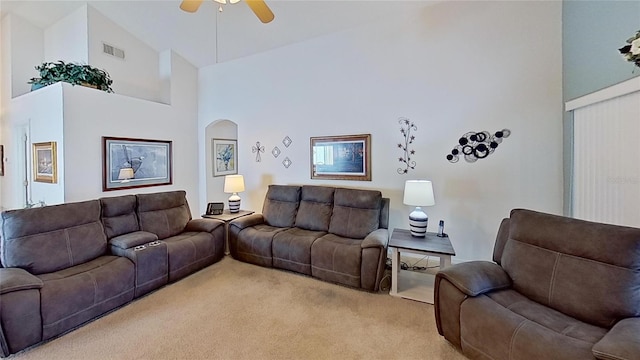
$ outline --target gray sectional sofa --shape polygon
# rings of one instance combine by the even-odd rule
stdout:
[[[0,244],[0,355],[6,356],[68,331],[163,285],[176,280],[218,261],[224,256],[224,222],[211,219],[192,219],[184,190],[160,193],[123,196],[37,208],[6,211],[2,213],[2,230]]]
[[[469,357],[477,359],[640,359],[640,248],[640,229],[585,221],[516,208],[500,225],[493,255],[494,262],[478,261],[457,264],[437,272],[435,284],[435,313],[438,332]]]
[[[272,267],[293,271],[331,282],[371,291],[378,291],[385,267],[388,240],[389,198],[383,198],[379,191],[317,186],[270,185],[268,189],[261,214],[254,214],[236,219],[229,224],[229,246],[231,254],[235,259],[267,267]]]

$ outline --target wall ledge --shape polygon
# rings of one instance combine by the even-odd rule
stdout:
[[[604,101],[614,98],[632,93],[640,90],[640,76],[637,76],[628,80],[580,97],[569,101],[565,103],[565,111],[570,111]]]

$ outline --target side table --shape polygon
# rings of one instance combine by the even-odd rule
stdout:
[[[250,215],[254,213],[254,211],[244,210],[239,210],[239,212],[231,213],[228,209],[223,211],[223,213],[219,215],[209,215],[205,214],[201,216],[204,218],[208,218],[220,220],[225,223],[225,255],[230,255],[229,246],[229,223],[233,220],[245,216]]]
[[[451,265],[451,256],[455,256],[455,252],[448,236],[438,238],[437,234],[428,232],[425,237],[413,237],[409,230],[395,228],[393,231],[389,243],[389,247],[392,251],[392,282],[390,295],[433,304],[434,302],[434,285],[435,275],[411,271],[402,271],[400,267],[400,256],[401,252],[406,252],[429,256],[435,256],[440,258],[440,269],[444,268]]]

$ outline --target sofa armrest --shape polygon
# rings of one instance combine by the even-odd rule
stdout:
[[[598,359],[609,360],[638,359],[640,352],[640,339],[638,335],[640,332],[640,317],[634,317],[621,320],[615,325],[611,329],[601,340],[596,343],[592,349],[593,355]]]
[[[253,214],[245,216],[236,219],[230,222],[230,226],[234,226],[241,230],[245,228],[253,226],[264,223],[264,218],[262,214]]]
[[[462,292],[469,296],[476,296],[490,291],[508,288],[511,286],[512,282],[509,276],[500,266],[495,263],[487,261],[472,261],[454,265],[439,271],[436,276],[447,280]]]
[[[157,235],[149,232],[143,231],[137,231],[135,232],[127,233],[113,238],[109,240],[109,244],[116,247],[120,249],[127,249],[131,248],[152,242],[158,240]]]
[[[389,233],[388,229],[380,228],[368,234],[364,239],[361,244],[361,248],[381,247],[386,248],[388,243]]]
[[[43,283],[42,280],[23,269],[17,268],[0,268],[0,294],[3,294],[16,291],[32,289],[39,289],[43,287]]]
[[[185,227],[185,231],[204,232],[213,232],[215,229],[224,224],[224,222],[220,220],[214,219],[200,218],[202,219],[194,219],[189,221]]]

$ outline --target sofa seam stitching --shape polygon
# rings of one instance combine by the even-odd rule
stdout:
[[[548,296],[548,304],[550,305],[552,302],[553,294],[554,290],[558,264],[562,255],[561,253],[557,252],[555,252],[556,257],[552,271],[552,275],[551,275],[549,291]]]
[[[116,298],[126,293],[134,290],[134,288],[130,288],[103,301],[99,303],[97,303],[93,305],[88,309],[83,309],[65,317],[54,322],[49,324],[43,324],[43,328],[49,328],[55,325],[60,322],[64,321],[85,311],[90,310],[90,309]]]
[[[97,298],[98,286],[97,282],[92,272],[87,272],[88,276],[90,277],[93,284],[94,290],[94,296],[93,305],[95,306],[97,302]]]
[[[332,270],[327,269],[312,265],[312,268],[324,271],[331,272],[337,274],[346,276],[354,278],[361,278],[361,276],[348,274]]]
[[[566,257],[571,258],[582,260],[598,264],[605,266],[612,267],[626,271],[633,272],[635,271],[630,268],[609,263],[588,258],[576,256],[571,254],[563,253],[540,246],[532,244],[516,239],[510,238],[509,241],[513,241],[523,245],[543,250],[552,253],[556,253],[561,254]]]
[[[520,330],[529,320],[525,318],[519,325],[514,332],[511,337],[511,338],[509,346],[508,358],[511,359],[512,357],[512,352],[516,336]]]
[[[67,229],[64,229],[65,239],[69,259],[71,266],[74,266],[75,265],[71,248],[70,240]]]
[[[461,336],[461,344],[463,343],[467,346],[472,348],[478,352],[481,353],[488,358],[493,359],[491,360],[496,359],[478,348],[474,346],[467,341]]]

